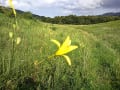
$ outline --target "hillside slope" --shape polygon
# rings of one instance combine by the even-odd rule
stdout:
[[[27,19],[17,17],[18,25],[17,30],[14,31],[14,38],[20,37],[22,42],[18,45],[15,44],[13,49],[12,40],[9,36],[9,32],[13,32],[13,28],[12,26],[14,22],[14,18],[9,18],[1,14],[0,17],[0,69],[0,89],[7,90],[37,90],[44,90],[48,89],[55,90],[108,90],[119,90],[120,86],[120,37],[119,39],[120,33],[120,21],[115,21],[107,23],[90,25],[59,25],[53,24],[43,23],[37,20]],[[79,48],[67,54],[71,59],[72,65],[68,67],[68,65],[64,58],[60,57],[53,58],[49,61],[47,57],[53,55],[58,48],[49,40],[56,39],[62,43],[68,35],[70,37],[73,45],[78,45]],[[14,48],[14,54],[12,53]],[[37,60],[37,66],[35,63]]]

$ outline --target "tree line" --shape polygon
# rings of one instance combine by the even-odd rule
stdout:
[[[120,16],[101,16],[103,15],[99,16],[101,15],[97,16],[82,16],[71,15],[67,16],[57,16],[53,18],[45,17],[41,18],[42,21],[55,24],[71,24],[80,25],[83,24],[81,25],[93,24],[102,23],[116,20],[120,20]]]

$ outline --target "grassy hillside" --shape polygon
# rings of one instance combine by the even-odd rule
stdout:
[[[14,38],[21,37],[21,41],[19,45],[14,44],[14,49],[13,46],[12,40],[9,36],[9,32],[13,32],[13,26],[14,20],[13,18],[9,18],[1,14],[0,15],[0,89],[3,90],[60,90],[120,90],[120,37],[119,39],[120,33],[120,21],[115,21],[101,24],[89,25],[59,25],[44,23],[30,19],[17,18],[18,24],[17,30],[14,31]],[[68,35],[70,36],[73,45],[78,45],[79,48],[67,54],[71,59],[72,64],[73,65],[69,66],[63,57],[59,57],[53,58],[49,61],[48,57],[55,53],[58,48],[49,40],[56,39],[62,43]],[[39,62],[36,66],[35,62]]]

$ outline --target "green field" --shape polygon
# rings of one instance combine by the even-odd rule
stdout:
[[[9,36],[9,32],[13,32],[13,28],[14,18],[9,18],[4,15],[0,14],[0,90],[120,90],[120,21],[113,21],[111,22],[92,25],[59,25],[40,22],[39,20],[26,19],[17,17],[18,24],[17,28],[14,32],[14,38],[21,37],[21,41],[19,45],[12,43],[12,39]],[[48,57],[55,53],[56,50],[58,49],[56,45],[49,40],[55,39],[61,42],[61,43],[65,40],[67,36],[70,36],[73,45],[77,45],[78,47],[77,49],[67,54],[71,59],[72,64],[73,65],[69,66],[66,61],[63,57],[56,57],[49,60]],[[36,60],[40,63],[35,66],[34,63]]]

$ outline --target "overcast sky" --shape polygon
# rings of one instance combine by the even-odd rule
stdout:
[[[119,12],[120,10],[120,0],[13,0],[13,3],[16,9],[22,10],[25,11],[29,11],[35,14],[37,14],[41,16],[47,16],[49,17],[60,16],[72,14],[81,15],[95,15],[102,14],[108,12]],[[10,6],[8,4],[8,0],[0,0],[2,4],[2,5],[6,6]]]

